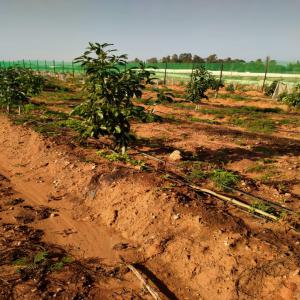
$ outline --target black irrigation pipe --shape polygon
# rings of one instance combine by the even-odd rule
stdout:
[[[295,213],[294,211],[288,208],[284,207],[277,203],[276,202],[258,197],[251,194],[235,188],[224,185],[223,186],[224,188],[237,192],[244,194],[244,195],[252,198],[253,199],[264,202],[272,206],[274,206],[291,213]],[[145,153],[134,147],[130,147],[130,148],[135,150],[140,153],[140,154],[153,160],[159,161],[160,162],[166,165],[168,164],[177,168],[177,169],[181,169],[176,164],[166,161]],[[192,184],[194,183],[188,180],[184,177],[180,176],[181,178],[185,180],[186,183]],[[177,176],[179,175],[177,174],[176,174]]]
[[[203,193],[233,204],[235,206],[245,212],[249,213],[255,217],[259,217],[264,219],[267,218],[274,221],[279,221],[281,217],[275,216],[275,215],[253,207],[241,201],[229,196],[219,194],[211,190],[202,188],[196,185],[192,184],[185,178],[175,173],[174,175],[179,176],[181,179],[173,179],[169,177],[168,179],[174,182],[180,183],[194,190],[194,191]],[[134,147],[130,148],[133,149],[150,158],[151,157],[158,161],[171,164],[176,166],[176,165],[157,158],[148,154],[146,154],[139,150]],[[287,224],[289,228],[294,230],[295,232],[300,233],[299,229],[290,224]],[[153,168],[149,168],[154,171],[162,174],[170,176],[169,172],[164,172],[160,170],[154,170]],[[251,195],[252,197],[262,201],[269,202],[277,205],[278,204],[267,200],[261,199]],[[294,215],[295,212],[279,205],[278,205],[281,209],[291,211]],[[254,214],[255,213],[259,214],[259,216]],[[240,190],[235,190],[238,191]]]
[[[181,176],[178,174],[174,173],[174,175],[178,178],[174,179],[169,178],[169,180],[175,181],[184,185],[194,190],[195,191],[210,195],[214,197],[233,204],[239,208],[244,208],[241,210],[251,213],[251,212],[255,212],[262,216],[266,217],[274,221],[278,221],[279,219],[280,218],[272,214],[266,212],[257,208],[255,208],[241,201],[228,196],[219,194],[211,190],[202,188],[188,181],[185,177]],[[131,149],[135,150],[141,154],[153,160],[155,160],[161,162],[165,164],[170,164],[177,167],[177,165],[166,161],[145,153],[134,147],[128,147]],[[156,170],[151,167],[147,166],[148,169],[154,171],[154,172],[158,172],[164,175],[170,176],[169,172],[165,172],[160,170]],[[99,141],[99,142],[107,147],[109,145],[105,143]]]

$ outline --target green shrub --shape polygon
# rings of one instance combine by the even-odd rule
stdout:
[[[231,82],[229,85],[227,85],[225,89],[227,90],[225,91],[232,92],[232,94],[235,90],[234,86]]]

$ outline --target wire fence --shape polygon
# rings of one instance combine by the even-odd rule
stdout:
[[[15,61],[0,61],[0,68],[19,67],[28,68],[33,70],[36,71],[52,73],[83,73],[83,68],[78,64],[71,62],[60,61],[54,60],[50,61],[44,60],[45,61],[37,60],[19,60]]]
[[[282,64],[272,61],[266,63],[262,61],[256,61],[254,62],[214,62],[210,63],[206,62],[194,63],[146,63],[147,68],[153,67],[156,73],[156,77],[165,82],[185,82],[190,79],[190,75],[193,69],[199,66],[204,66],[207,70],[211,71],[214,76],[221,76],[225,82],[239,82],[245,84],[254,84],[259,85],[272,80],[279,79],[284,82],[289,84],[293,84],[300,81],[300,62]],[[6,61],[2,60],[0,63],[0,68],[19,67],[28,68],[38,72],[42,72],[50,74],[70,74],[74,76],[84,73],[84,69],[78,64],[72,62],[52,60],[22,60]],[[139,68],[139,62],[130,62],[118,68],[120,69]]]
[[[258,62],[218,62],[206,63],[208,62],[198,63],[146,63],[146,67],[153,67],[157,69],[180,70],[191,70],[198,66],[204,66],[207,70],[214,71],[220,71],[222,67],[224,72],[239,72],[260,73],[264,73],[266,66],[264,62],[260,61]],[[55,72],[62,73],[83,72],[84,70],[80,64],[76,64],[72,62],[60,61],[54,60],[50,61],[46,60],[24,60],[4,61],[3,59],[0,63],[0,68],[5,68],[17,66],[28,68],[38,71]],[[300,62],[294,63],[279,64],[275,61],[271,61],[268,66],[268,73],[295,74],[300,74]],[[139,62],[130,62],[125,66],[120,66],[120,68],[139,68]]]

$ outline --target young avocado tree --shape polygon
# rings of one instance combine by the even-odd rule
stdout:
[[[74,63],[80,63],[84,69],[86,74],[84,89],[86,93],[87,99],[73,110],[72,114],[82,117],[82,126],[81,135],[85,138],[90,137],[97,138],[101,136],[112,136],[115,141],[115,148],[124,154],[129,142],[133,137],[130,131],[130,119],[135,118],[144,119],[146,114],[144,108],[140,106],[135,106],[132,101],[134,97],[141,98],[146,84],[152,83],[152,79],[153,72],[146,70],[145,65],[141,62],[139,67],[126,69],[127,55],[115,55],[116,50],[111,48],[112,44],[89,43],[87,50],[83,55],[75,59]]]
[[[29,97],[37,94],[41,92],[43,88],[44,82],[43,77],[34,74],[32,70],[16,67],[12,68],[2,69],[0,71],[0,105],[5,106],[9,114],[11,107],[17,106],[20,114],[21,112],[21,106],[29,102]]]
[[[191,102],[196,103],[196,110],[198,106],[202,99],[208,99],[208,96],[204,93],[209,89],[217,90],[220,85],[220,82],[216,79],[215,79],[211,73],[206,70],[204,66],[200,66],[196,68],[195,68],[192,73],[191,75],[191,79],[187,86],[186,93],[186,100],[187,100]]]

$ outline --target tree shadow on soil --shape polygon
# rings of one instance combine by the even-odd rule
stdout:
[[[278,156],[295,156],[300,155],[300,143],[298,142],[290,143],[290,140],[286,139],[273,139],[273,143],[264,144],[258,145],[253,146],[251,149],[247,149],[239,147],[233,148],[226,147],[214,150],[204,147],[197,147],[195,152],[186,151],[177,147],[170,146],[159,140],[155,140],[157,141],[152,144],[150,141],[148,144],[140,142],[136,145],[144,145],[150,148],[150,149],[143,152],[153,155],[168,155],[176,149],[181,151],[184,160],[195,161],[209,161],[213,163],[220,164],[224,164],[231,162],[236,162],[245,159],[253,160],[257,160],[266,158],[270,158]]]
[[[162,293],[169,299],[172,300],[179,300],[173,292],[167,287],[163,281],[156,277],[154,273],[145,266],[144,265],[136,264],[135,267],[142,272],[149,278],[151,279],[151,280],[157,287],[160,291]]]

